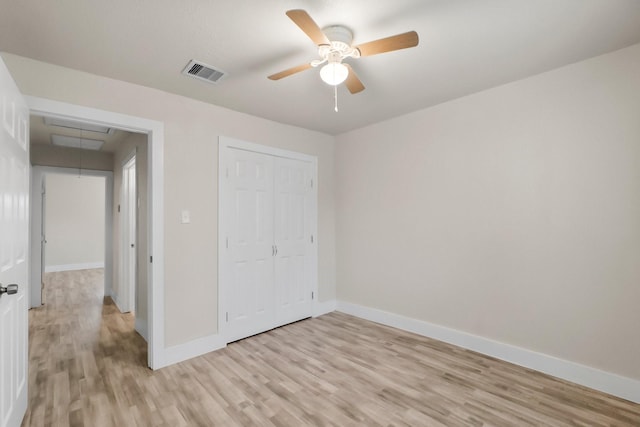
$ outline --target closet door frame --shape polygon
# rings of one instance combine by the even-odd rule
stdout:
[[[318,254],[317,247],[318,243],[317,228],[318,216],[317,195],[317,157],[301,153],[258,144],[224,136],[219,136],[218,171],[218,275],[217,279],[218,289],[218,334],[224,339],[225,343],[229,342],[226,333],[227,320],[226,316],[230,293],[228,285],[231,281],[229,277],[230,273],[226,260],[227,248],[227,238],[231,222],[227,215],[226,203],[228,199],[227,173],[227,166],[230,158],[231,150],[242,150],[284,158],[309,162],[312,167],[310,234],[309,238],[312,242],[309,255],[310,265],[310,285],[312,293],[312,308],[310,316],[316,311],[318,302]]]

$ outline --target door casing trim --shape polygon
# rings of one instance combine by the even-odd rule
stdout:
[[[150,199],[148,217],[148,243],[149,253],[153,258],[153,262],[147,263],[148,279],[148,366],[153,369],[157,369],[167,365],[164,355],[164,327],[165,323],[164,310],[164,198],[164,126],[163,122],[48,99],[30,96],[24,96],[32,115],[56,117],[56,118],[81,120],[86,122],[114,127],[128,131],[147,134],[149,143],[148,156],[148,190]]]

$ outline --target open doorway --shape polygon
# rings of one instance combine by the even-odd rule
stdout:
[[[31,278],[29,303],[31,308],[38,307],[44,303],[42,295],[46,285],[44,277],[47,272],[69,271],[96,268],[103,269],[103,294],[110,295],[112,284],[113,268],[113,171],[83,170],[77,168],[44,166],[36,164],[32,166],[31,195],[32,204],[31,239],[32,243],[31,256]]]
[[[48,283],[60,284],[60,280],[44,280],[46,274],[53,272],[99,270],[99,274],[73,274],[76,287],[83,285],[79,282],[86,276],[87,285],[95,285],[97,278],[102,277],[104,282],[102,294],[105,298],[105,307],[111,305],[122,313],[129,313],[135,321],[131,329],[139,333],[147,343],[149,326],[147,296],[147,261],[150,257],[147,242],[148,211],[147,176],[148,135],[85,122],[75,119],[63,119],[45,116],[31,116],[32,201],[32,258],[31,307],[39,307],[42,303],[43,287]],[[88,218],[88,213],[101,210],[101,218]],[[64,145],[56,145],[56,136],[64,136]],[[69,286],[64,286],[65,291],[74,292]]]
[[[139,263],[139,271],[146,271],[148,279],[147,296],[138,301],[146,301],[148,310],[147,316],[148,340],[148,366],[153,369],[158,369],[171,363],[164,345],[164,196],[163,192],[164,178],[164,124],[158,121],[41,98],[26,96],[26,100],[32,115],[47,116],[65,119],[78,120],[88,123],[111,126],[127,131],[140,133],[147,143],[148,149],[146,157],[148,165],[146,176],[148,186],[147,237],[146,241],[149,257],[144,263],[144,268]],[[33,252],[39,252],[40,235],[33,232],[30,247],[32,251],[32,266],[38,264]],[[32,273],[31,278],[36,280],[40,277]],[[39,198],[31,199],[35,203]],[[143,157],[139,155],[138,160]],[[32,220],[32,224],[37,222]]]
[[[44,236],[43,255],[44,273],[51,272],[105,268],[105,224],[106,178],[102,176],[96,176],[66,173],[47,173],[44,180],[43,203],[43,232]]]

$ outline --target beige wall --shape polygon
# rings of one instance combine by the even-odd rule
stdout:
[[[336,186],[337,286],[339,299],[431,322],[640,380],[640,308],[640,56],[640,44],[623,50],[460,99],[339,136],[336,142]]]
[[[51,173],[46,175],[46,194],[45,227],[47,240],[45,257],[46,269],[56,269],[71,265],[104,263],[105,231],[105,178]]]
[[[222,135],[317,156],[319,172],[318,194],[319,212],[318,224],[319,272],[319,299],[323,301],[335,299],[334,216],[333,181],[334,137],[258,118],[179,96],[140,86],[76,71],[4,53],[2,57],[23,94],[35,96],[132,115],[164,122],[165,128],[164,173],[165,225],[165,344],[169,346],[182,343],[217,332],[217,185],[218,137]],[[191,211],[191,223],[188,228],[180,225],[180,213],[183,208]],[[204,85],[202,90],[215,90],[215,86]]]
[[[131,153],[136,152],[136,181],[138,201],[137,218],[137,273],[136,277],[137,285],[137,296],[135,318],[142,322],[146,331],[148,318],[147,305],[147,269],[149,265],[148,260],[147,229],[148,225],[147,216],[148,196],[147,177],[148,135],[131,133],[128,138],[119,145],[114,155],[114,171],[113,252],[114,267],[113,272],[114,281],[113,286],[114,293],[120,294],[119,283],[120,277],[119,272],[120,264],[121,230],[120,226],[122,213],[118,211],[118,205],[122,204],[121,198],[122,190],[122,171],[125,161],[130,158]]]

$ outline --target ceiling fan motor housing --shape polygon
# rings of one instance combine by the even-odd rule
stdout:
[[[319,55],[324,59],[330,61],[338,55],[341,59],[347,57],[359,57],[360,52],[357,49],[350,47],[353,40],[353,33],[346,27],[339,25],[335,25],[326,27],[322,30],[331,43],[330,45],[319,45]]]
[[[322,29],[324,33],[331,42],[341,42],[349,46],[350,46],[353,40],[353,33],[346,27],[339,25],[332,25],[334,26],[329,26]]]

